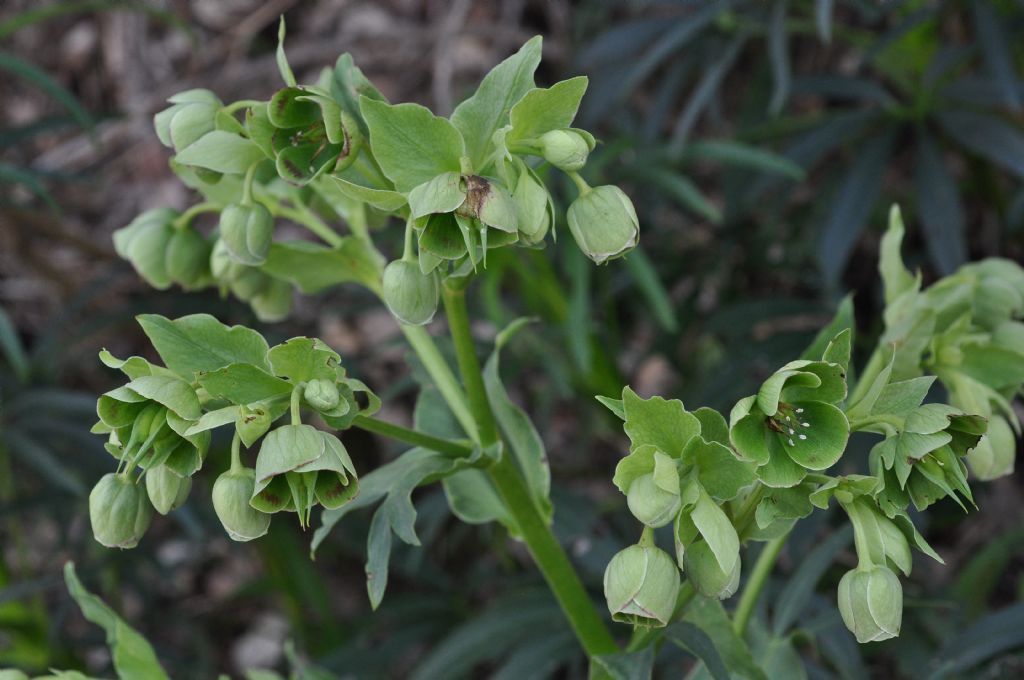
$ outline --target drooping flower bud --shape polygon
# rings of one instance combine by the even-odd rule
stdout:
[[[250,407],[244,406],[239,408],[239,413],[235,420],[236,429],[243,444],[248,448],[268,431],[272,421],[270,413],[263,406],[256,406]]]
[[[203,89],[193,89],[176,94],[167,100],[173,105],[154,115],[154,125],[159,139],[166,146],[174,148],[177,153],[181,151],[207,133],[215,129],[216,114],[223,104],[213,92]]]
[[[980,480],[986,481],[1009,475],[1014,471],[1016,452],[1016,440],[1013,432],[1007,420],[1001,416],[995,415],[988,421],[987,432],[978,442],[975,448],[968,453],[966,459],[971,472]]]
[[[165,465],[159,465],[148,470],[145,476],[146,488],[149,499],[153,506],[160,514],[165,515],[171,511],[182,506],[188,497],[192,484],[192,477],[182,477]]]
[[[622,190],[612,184],[593,188],[583,193],[571,204],[567,214],[568,226],[580,249],[598,265],[624,254],[636,246],[639,238],[639,222],[632,203]]]
[[[305,400],[310,406],[319,411],[328,411],[336,407],[340,400],[340,394],[336,384],[328,379],[317,378],[309,381],[305,386],[303,396]]]
[[[838,589],[838,605],[843,621],[860,643],[884,640],[895,637],[899,634],[902,620],[902,589],[899,579],[889,568],[877,565],[866,568],[857,568],[846,573],[841,579]]]
[[[436,273],[424,274],[417,263],[397,259],[386,266],[383,276],[383,299],[394,316],[401,322],[408,325],[424,325],[432,320],[437,308],[440,292]]]
[[[741,566],[740,559],[736,560],[733,570],[727,573],[723,570],[709,544],[703,540],[696,540],[684,549],[684,572],[698,592],[708,597],[716,597],[723,600],[732,596],[736,591],[739,585]]]
[[[566,172],[578,171],[584,167],[591,149],[586,139],[580,134],[572,130],[552,130],[542,135],[538,140],[543,158],[557,168]]]
[[[553,207],[549,193],[542,183],[537,180],[529,169],[523,166],[512,197],[516,205],[519,233],[521,242],[527,245],[539,243],[544,239],[553,221]]]
[[[246,542],[265,535],[268,531],[271,520],[271,516],[252,507],[250,502],[255,486],[255,471],[248,468],[233,471],[229,470],[220,475],[213,486],[212,498],[215,511],[219,519],[232,540]]]
[[[212,244],[191,226],[176,229],[167,244],[166,261],[166,271],[171,280],[186,289],[200,288],[209,281],[210,263]]]
[[[613,619],[619,622],[658,627],[665,626],[669,621],[675,608],[680,582],[680,574],[672,558],[662,550],[654,546],[633,545],[617,553],[608,565],[604,575],[604,591],[608,607]]]
[[[221,238],[232,259],[239,263],[257,267],[265,262],[272,241],[274,225],[273,217],[267,208],[261,204],[230,204],[221,212],[219,224]]]
[[[681,507],[681,497],[679,491],[678,473],[674,479],[674,488],[669,485],[659,484],[659,480],[653,472],[639,477],[632,482],[627,493],[627,504],[633,515],[642,523],[653,528],[657,528],[665,525],[672,521]]]
[[[152,508],[145,494],[139,486],[125,474],[108,473],[99,480],[90,493],[89,501],[90,519],[95,539],[105,547],[126,549],[135,547],[149,526],[152,516]]]
[[[287,318],[291,310],[293,302],[293,293],[291,284],[286,281],[269,276],[266,286],[249,300],[250,305],[259,320],[268,323],[283,321]]]
[[[175,231],[171,224],[179,213],[170,209],[154,209],[142,213],[126,226],[116,231],[113,236],[115,249],[119,256],[129,261],[140,276],[150,285],[159,290],[167,289],[173,281],[167,270],[167,250]]]

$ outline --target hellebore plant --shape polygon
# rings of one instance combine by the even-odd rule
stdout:
[[[885,332],[863,371],[851,367],[853,328],[849,300],[806,353],[769,376],[756,394],[738,401],[729,416],[658,397],[643,399],[628,388],[618,397],[598,397],[622,421],[631,445],[612,478],[642,528],[639,542],[614,555],[604,576],[604,592],[611,621],[635,627],[627,644],[595,604],[551,530],[550,478],[542,440],[524,412],[510,401],[500,378],[499,351],[521,322],[501,332],[482,370],[464,302],[467,290],[493,248],[549,248],[559,219],[545,182],[551,168],[567,174],[579,191],[564,217],[577,246],[598,265],[626,255],[638,243],[639,221],[629,197],[617,186],[589,186],[580,174],[597,140],[571,125],[588,81],[580,76],[540,89],[532,81],[542,48],[536,37],[486,75],[478,90],[446,119],[417,104],[390,104],[345,54],[312,85],[298,84],[280,46],[277,59],[285,86],[266,101],[223,102],[204,89],[181,93],[155,119],[158,137],[175,152],[170,166],[203,200],[180,214],[167,209],[149,210],[115,235],[116,248],[151,286],[215,287],[248,303],[265,322],[287,317],[295,291],[310,295],[342,283],[360,283],[386,303],[436,388],[422,391],[420,402],[458,425],[449,432],[429,421],[408,429],[373,417],[381,403],[366,384],[347,376],[340,356],[320,340],[300,336],[271,347],[254,329],[225,326],[209,315],[138,318],[164,365],[101,353],[102,362],[125,373],[129,382],[99,397],[96,432],[106,434],[118,469],[100,480],[89,499],[94,534],[104,546],[136,546],[150,522],[152,505],[162,514],[182,505],[208,453],[211,429],[232,428],[231,465],[213,484],[212,505],[231,539],[249,542],[267,533],[274,514],[295,513],[304,526],[322,506],[314,550],[347,513],[378,503],[368,538],[368,593],[374,608],[384,596],[392,536],[417,546],[412,489],[440,480],[455,516],[472,523],[498,522],[527,546],[588,657],[595,677],[621,675],[624,654],[651,648],[691,604],[717,607],[745,584],[731,624],[741,640],[771,568],[795,522],[835,499],[853,524],[859,565],[839,583],[838,607],[844,621],[862,643],[899,634],[903,600],[897,571],[909,575],[911,546],[939,559],[910,522],[908,504],[923,509],[945,495],[970,502],[969,472],[985,480],[1011,472],[1019,424],[1009,404],[1024,383],[1024,270],[1008,261],[979,262],[927,288],[900,261],[901,220],[894,209],[880,265],[886,292]],[[355,427],[411,445],[400,458],[369,472],[333,432]],[[830,476],[855,431],[880,436],[864,475]],[[457,359],[457,376],[424,328],[442,304]],[[402,227],[402,253],[389,262],[374,243],[379,232]],[[277,239],[279,219],[302,225],[323,243]],[[741,550],[754,541],[767,543],[745,580]],[[192,227],[196,214],[219,213],[219,226],[207,235]],[[936,379],[945,386],[951,403],[925,402]],[[655,530],[662,528],[673,544],[671,553],[657,545]]]

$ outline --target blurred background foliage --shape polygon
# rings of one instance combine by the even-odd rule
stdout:
[[[0,502],[0,664],[38,672],[52,665],[111,675],[101,633],[85,624],[62,587],[61,565],[73,557],[83,579],[150,639],[173,677],[212,677],[253,667],[286,668],[286,642],[322,669],[343,677],[582,677],[583,660],[523,549],[496,527],[469,527],[454,520],[436,487],[416,493],[422,548],[396,547],[388,597],[375,615],[368,610],[362,565],[368,516],[355,512],[310,561],[307,534],[278,520],[265,540],[243,546],[226,540],[200,487],[182,511],[158,521],[138,549],[116,554],[93,543],[84,509],[89,486],[111,465],[98,437],[89,435],[95,396],[117,380],[94,359],[100,346],[122,355],[146,352],[132,315],[144,310],[173,316],[207,310],[227,322],[256,324],[247,308],[211,295],[151,292],[113,253],[109,234],[146,207],[188,205],[188,191],[171,176],[149,120],[171,93],[208,86],[226,100],[270,96],[277,81],[273,54],[278,14],[288,18],[290,60],[302,79],[347,52],[392,100],[414,100],[447,114],[488,69],[534,33],[546,36],[541,83],[582,72],[592,79],[581,119],[603,139],[587,180],[620,182],[634,198],[643,223],[642,252],[596,270],[571,247],[496,252],[474,295],[481,340],[524,313],[540,318],[504,354],[512,394],[536,419],[552,460],[557,530],[595,590],[609,556],[626,541],[619,497],[608,482],[624,438],[591,394],[617,394],[623,386],[722,408],[753,389],[774,367],[798,355],[846,292],[854,291],[862,351],[872,345],[878,325],[877,241],[889,203],[900,202],[909,228],[907,259],[931,279],[970,259],[993,255],[1024,259],[1024,7],[1020,2],[824,0],[677,1],[457,0],[245,0],[138,2],[110,0],[6,0],[0,7]],[[1019,476],[983,486],[975,492],[981,511],[965,517],[947,502],[929,512],[928,538],[946,558],[946,567],[921,562],[908,586],[904,633],[900,639],[859,648],[842,626],[831,600],[837,578],[854,557],[846,535],[830,531],[828,514],[804,523],[791,540],[751,633],[755,654],[773,677],[843,678],[1020,677],[1024,672],[1024,499]],[[298,303],[292,320],[260,329],[273,341],[301,334],[323,336],[386,401],[385,417],[411,423],[415,386],[394,321],[359,290],[343,288]],[[355,431],[346,440],[359,466],[367,470],[400,452]],[[668,678],[693,664],[684,648],[668,644],[657,659]],[[221,440],[196,484],[208,486],[227,462]],[[401,238],[394,228],[381,235],[389,249]]]

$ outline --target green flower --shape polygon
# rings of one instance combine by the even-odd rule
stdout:
[[[182,506],[187,499],[192,485],[191,477],[181,476],[165,465],[159,465],[147,471],[145,475],[146,488],[149,499],[155,509],[162,515],[166,515],[171,511]]]
[[[869,459],[873,471],[882,481],[883,486],[878,495],[880,502],[889,514],[889,509],[904,509],[910,500],[920,510],[949,495],[963,507],[958,494],[973,503],[967,480],[967,468],[961,458],[977,446],[986,429],[985,419],[965,413],[949,405],[933,403],[920,406],[909,413],[896,433],[882,441],[872,449]]]
[[[271,516],[251,506],[250,502],[255,488],[255,473],[252,469],[242,468],[227,470],[217,478],[212,491],[212,500],[216,514],[232,540],[243,542],[258,538],[268,533]]]
[[[809,470],[825,470],[837,462],[845,450],[851,427],[844,413],[835,405],[846,397],[845,372],[839,363],[799,360],[785,365],[763,384],[757,395],[745,398],[736,404],[730,415],[730,440],[740,455],[758,465],[757,475],[769,487],[789,487],[798,484]]]
[[[592,149],[585,137],[578,132],[568,129],[548,131],[538,138],[538,146],[543,158],[557,168],[566,172],[573,172],[581,170],[585,165],[589,154]]]
[[[601,264],[626,254],[637,245],[639,237],[639,223],[633,204],[622,190],[612,184],[585,189],[570,206],[567,215],[568,226],[579,248],[595,263]]]
[[[158,137],[165,146],[173,148],[178,153],[207,133],[215,129],[217,113],[223,105],[221,101],[213,92],[203,89],[193,89],[176,94],[167,100],[173,105],[154,115],[154,125]]]
[[[244,204],[227,205],[220,214],[219,229],[222,242],[232,260],[244,265],[257,266],[265,263],[273,238],[274,222],[273,217],[267,208],[261,204],[256,203]]]
[[[152,509],[141,487],[126,473],[108,473],[99,480],[92,490],[89,497],[89,506],[90,518],[95,540],[106,547],[126,549],[135,547],[148,528],[152,517]]]
[[[261,119],[264,115],[272,128],[268,150],[274,155],[278,175],[295,184],[304,185],[326,172],[339,172],[354,162],[362,146],[363,138],[357,122],[334,101],[328,89],[317,86],[285,87],[274,94],[264,110],[257,114]]]
[[[736,591],[740,581],[741,561],[736,558],[733,568],[727,572],[723,570],[717,557],[708,542],[704,540],[698,540],[691,543],[685,548],[683,558],[684,572],[697,591],[706,596],[721,599],[726,599],[732,596]]]
[[[554,222],[554,207],[551,196],[547,189],[526,164],[518,160],[518,176],[513,196],[516,207],[520,241],[525,245],[534,245],[542,242]]]
[[[640,522],[653,528],[661,527],[671,522],[681,507],[680,479],[676,461],[649,444],[640,447],[619,462],[613,480],[616,485],[626,496],[629,509]]]
[[[665,552],[653,545],[633,545],[617,553],[608,564],[604,576],[604,591],[608,608],[614,621],[656,627],[666,626],[674,611],[680,585],[680,573],[671,557]]]
[[[250,503],[256,509],[269,513],[285,510],[297,512],[302,526],[308,524],[311,508],[318,502],[326,508],[338,508],[351,500],[358,494],[358,482],[354,467],[343,444],[334,436],[317,430],[310,425],[294,424],[281,426],[268,434],[263,440],[257,459],[255,472],[256,480]]]
[[[851,570],[842,577],[838,589],[838,605],[843,620],[849,630],[853,632],[858,642],[862,643],[885,640],[899,635],[902,617],[902,588],[898,578],[888,567],[875,565]]]

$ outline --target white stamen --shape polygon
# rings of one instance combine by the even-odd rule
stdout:
[[[806,422],[802,422],[801,425],[802,427],[809,428],[810,426],[810,424]]]
[[[795,444],[792,438],[790,438],[789,437],[788,442],[790,446],[795,446]]]
[[[803,413],[804,411],[804,409],[802,408],[797,408],[796,411],[796,413]]]
[[[796,431],[792,428],[789,428],[788,431],[790,435],[793,435],[795,432]]]
[[[784,419],[787,421],[789,421],[791,420],[790,416],[786,415]]]
[[[802,440],[806,440],[807,438],[807,436],[803,434],[800,434],[799,437]]]

